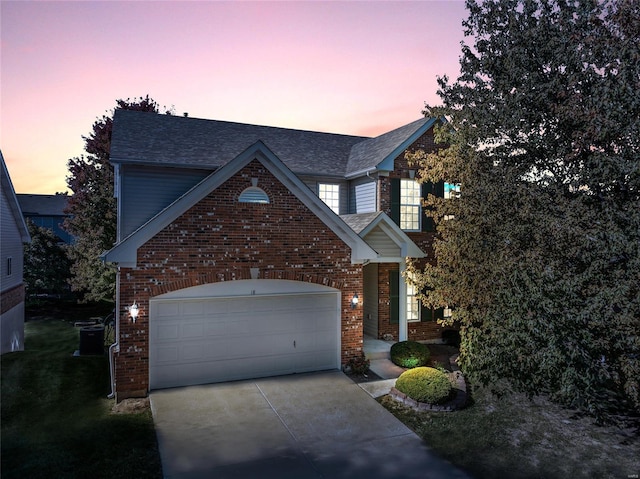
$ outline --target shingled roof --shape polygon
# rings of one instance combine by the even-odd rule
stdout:
[[[436,118],[423,118],[391,131],[374,138],[371,138],[356,144],[352,147],[347,167],[347,176],[358,176],[373,169],[393,170],[393,160],[401,153],[405,150],[436,122]]]
[[[53,195],[31,194],[17,194],[17,198],[24,216],[66,216],[65,211],[69,197],[65,195]]]
[[[257,141],[262,141],[296,174],[325,172],[329,174],[344,175],[351,147],[367,138],[361,137],[315,132],[229,122],[191,118],[125,110],[118,110],[115,114],[110,158],[112,162],[120,162],[216,169],[232,160]]]
[[[391,155],[397,156],[433,123],[434,119],[422,119],[374,138],[273,127],[159,114],[127,110],[117,110],[115,114],[110,156],[112,163],[148,164],[210,169],[215,170],[232,160],[254,143],[261,140],[295,174],[330,175],[346,177],[354,177],[385,165]]]

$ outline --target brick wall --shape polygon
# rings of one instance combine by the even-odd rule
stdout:
[[[341,349],[342,363],[361,352],[363,331],[362,308],[351,309],[350,300],[355,292],[362,298],[362,266],[351,264],[351,250],[320,220],[257,161],[253,161],[205,198],[186,212],[139,249],[136,268],[122,268],[120,272],[120,350],[116,358],[116,389],[118,399],[146,395],[148,389],[149,347],[148,342],[149,298],[162,293],[209,282],[248,278],[250,268],[259,268],[261,278],[269,277],[313,281],[342,290]],[[240,193],[251,184],[251,178],[258,178],[258,186],[268,194],[271,202],[267,204],[237,203]],[[136,323],[132,323],[125,308],[135,300],[141,311]]]
[[[25,284],[20,284],[6,291],[3,291],[0,296],[0,314],[3,314],[19,304],[24,301],[25,297]]]

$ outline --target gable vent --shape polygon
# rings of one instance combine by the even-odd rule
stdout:
[[[260,188],[255,186],[251,186],[242,191],[239,197],[238,201],[242,203],[258,203],[265,204],[270,203],[269,198],[265,191]]]

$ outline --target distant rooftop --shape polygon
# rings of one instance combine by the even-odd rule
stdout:
[[[21,194],[16,194],[22,212],[25,217],[34,216],[66,216],[64,210],[66,207],[69,197],[64,195]]]

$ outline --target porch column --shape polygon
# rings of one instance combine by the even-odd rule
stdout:
[[[407,287],[403,275],[406,269],[406,260],[403,259],[399,264],[400,268],[398,291],[399,313],[399,334],[398,341],[406,341],[408,338],[407,306]]]

